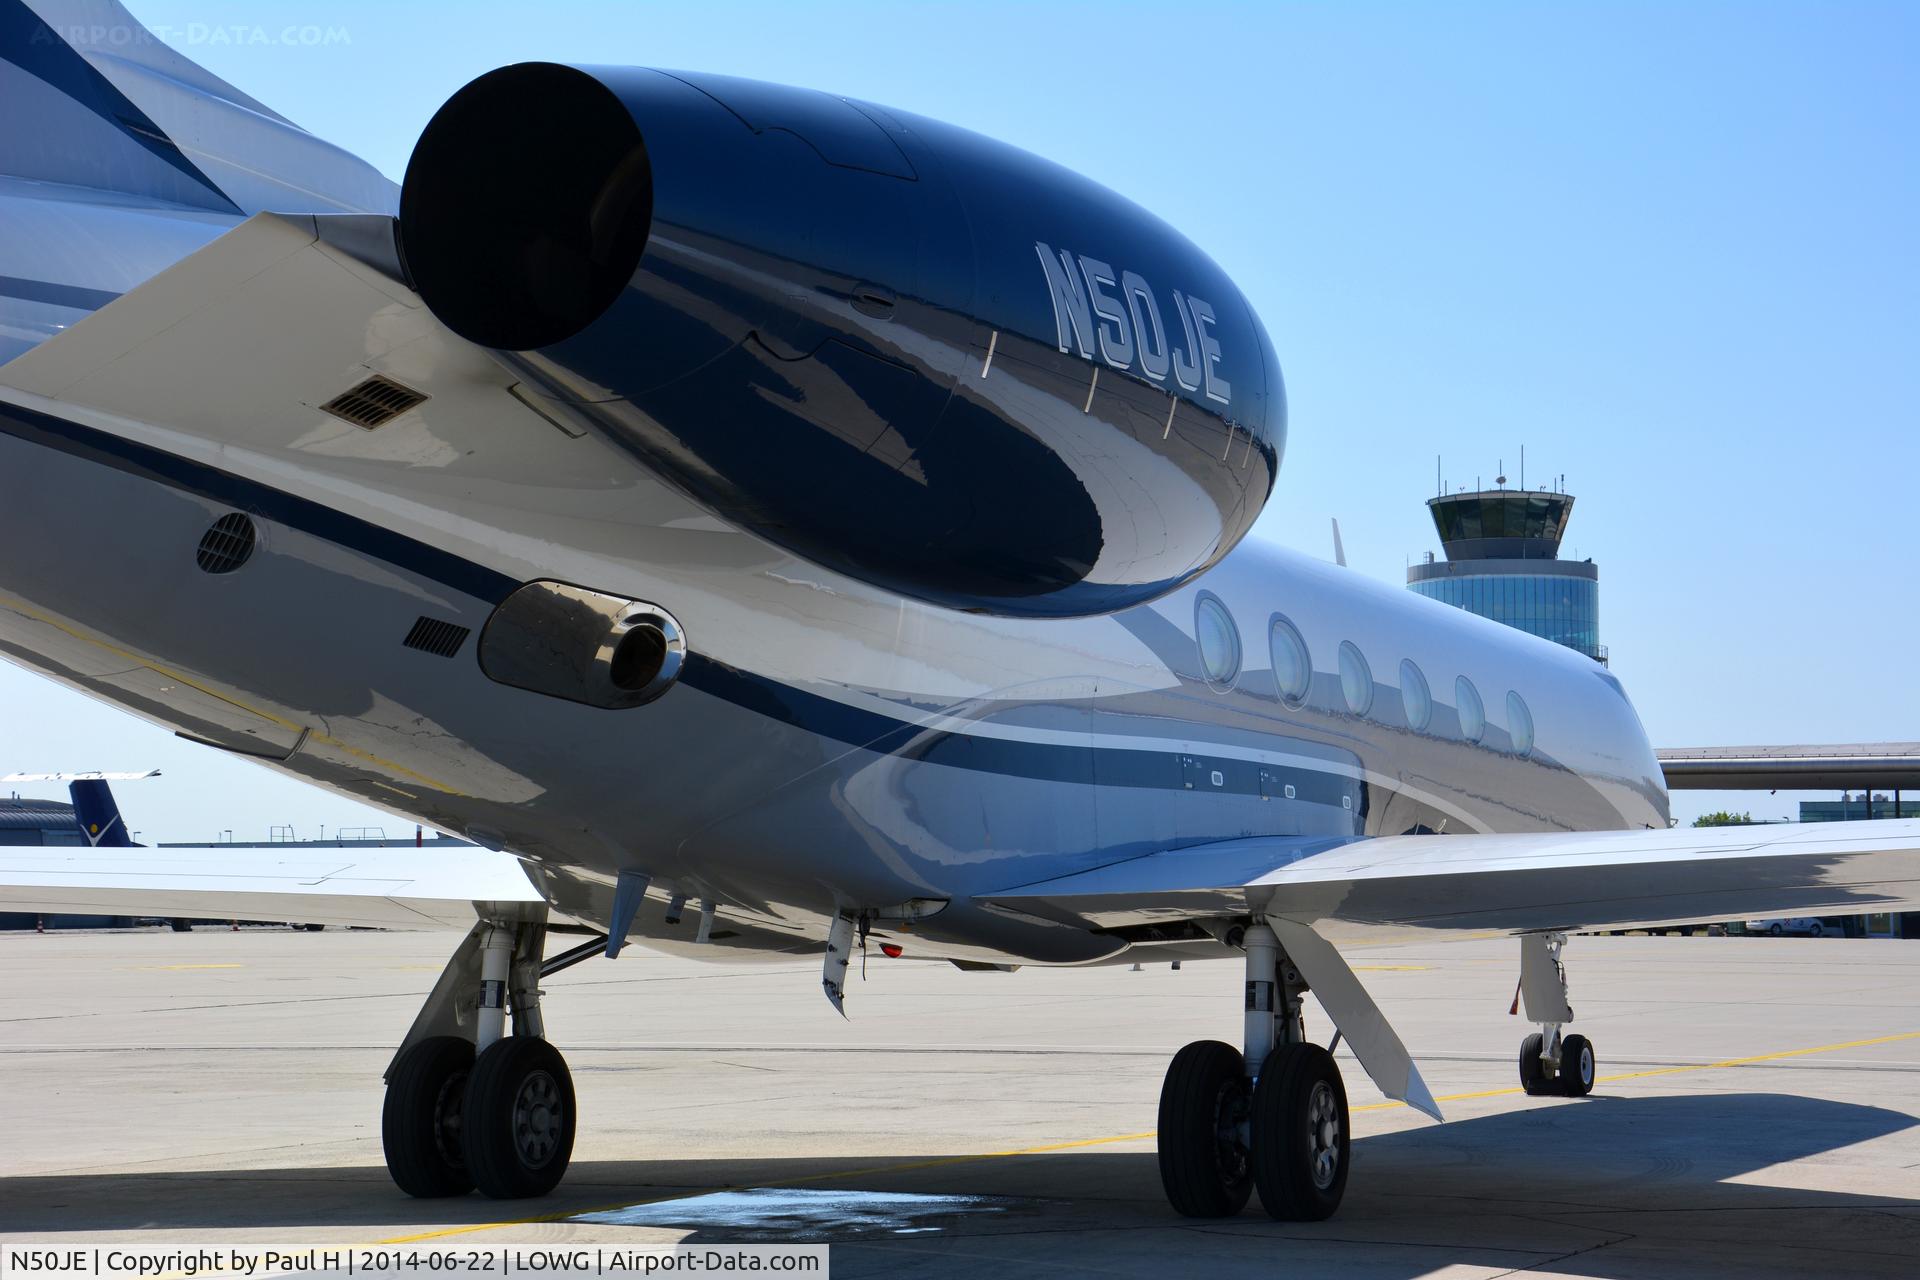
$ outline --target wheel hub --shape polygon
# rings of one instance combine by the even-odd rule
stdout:
[[[1249,1176],[1249,1152],[1247,1141],[1249,1118],[1249,1092],[1243,1080],[1223,1086],[1217,1103],[1215,1129],[1217,1162],[1223,1183],[1239,1182]]]
[[[1330,1084],[1323,1080],[1315,1083],[1308,1101],[1307,1118],[1311,1175],[1316,1188],[1324,1191],[1332,1186],[1337,1175],[1340,1152],[1340,1120],[1337,1100]]]
[[[435,1099],[433,1117],[433,1131],[436,1146],[441,1157],[447,1164],[456,1168],[465,1165],[461,1134],[464,1098],[468,1075],[467,1071],[457,1071],[443,1082]]]
[[[513,1108],[513,1134],[516,1151],[527,1168],[538,1168],[546,1164],[554,1155],[564,1130],[563,1106],[558,1085],[551,1075],[544,1071],[534,1071],[524,1079],[515,1097]]]

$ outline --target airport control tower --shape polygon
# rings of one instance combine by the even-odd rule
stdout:
[[[1496,489],[1440,495],[1427,501],[1447,557],[1436,561],[1432,554],[1407,570],[1410,590],[1564,645],[1604,663],[1607,651],[1598,641],[1598,567],[1591,561],[1564,561],[1557,557],[1574,499],[1557,486],[1538,490],[1507,489],[1502,475]]]

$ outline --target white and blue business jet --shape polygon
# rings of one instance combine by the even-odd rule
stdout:
[[[399,187],[153,40],[112,0],[0,0],[0,547],[0,638],[7,658],[193,739],[487,846],[468,855],[372,851],[323,869],[226,849],[3,851],[0,906],[464,928],[467,932],[388,1071],[383,1136],[394,1181],[414,1196],[545,1194],[563,1177],[576,1131],[573,1089],[540,1015],[540,976],[632,941],[686,955],[822,954],[825,995],[839,1007],[850,953],[870,940],[974,969],[1243,955],[1245,1042],[1189,1044],[1166,1074],[1157,1139],[1167,1198],[1184,1215],[1236,1214],[1254,1191],[1276,1218],[1325,1218],[1340,1204],[1351,1159],[1346,1092],[1325,1040],[1341,1035],[1385,1095],[1440,1114],[1407,1051],[1336,948],[1371,936],[1514,934],[1531,1035],[1518,1056],[1528,1091],[1581,1096],[1594,1084],[1593,1046],[1573,1032],[1560,953],[1568,932],[1713,918],[1920,908],[1920,825],[1909,821],[1671,831],[1661,767],[1618,680],[1583,655],[1313,560],[1240,540],[1266,501],[1285,448],[1285,394],[1274,352],[1242,293],[1203,252],[1146,211],[1065,169],[968,132],[866,103],[706,74],[523,63],[480,76],[428,124]],[[1300,1010],[1310,990],[1331,1022],[1312,1040]]]

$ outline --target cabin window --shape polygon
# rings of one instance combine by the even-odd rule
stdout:
[[[1456,708],[1461,736],[1466,742],[1478,744],[1485,738],[1486,722],[1483,702],[1472,682],[1463,675],[1456,679]]]
[[[1217,597],[1203,593],[1196,600],[1195,624],[1196,640],[1202,672],[1208,684],[1217,689],[1229,688],[1238,676],[1241,665],[1241,642],[1237,627],[1228,609]]]
[[[1510,691],[1507,695],[1507,707],[1511,749],[1515,755],[1526,757],[1533,751],[1535,732],[1532,716],[1525,702],[1517,692]]]
[[[1373,699],[1373,685],[1371,671],[1362,653],[1353,643],[1342,641],[1339,651],[1339,663],[1342,689],[1346,704],[1351,713],[1356,716],[1365,716],[1371,707]]]
[[[1400,668],[1400,689],[1407,726],[1416,732],[1425,732],[1430,724],[1432,713],[1432,698],[1426,679],[1416,664],[1410,659],[1402,661]]]
[[[1292,624],[1283,617],[1275,616],[1270,627],[1270,658],[1277,695],[1289,705],[1298,706],[1306,699],[1310,688],[1312,672],[1310,656],[1303,638]]]

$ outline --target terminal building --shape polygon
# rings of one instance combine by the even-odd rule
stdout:
[[[1415,592],[1570,647],[1604,664],[1608,655],[1598,636],[1598,570],[1592,560],[1568,561],[1558,557],[1574,498],[1558,489],[1506,489],[1500,476],[1497,489],[1439,495],[1427,501],[1446,556],[1437,561],[1431,552],[1408,570],[1408,587]]]

